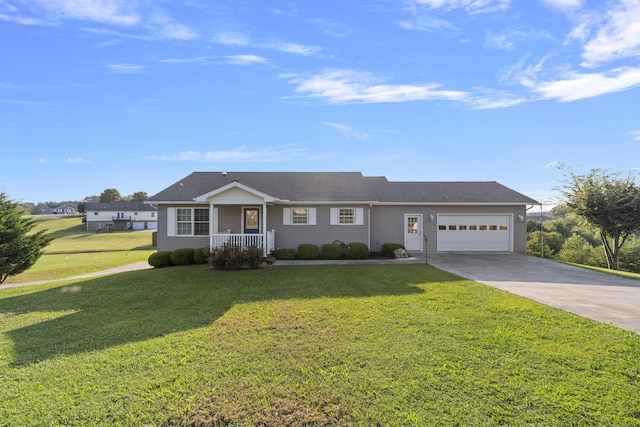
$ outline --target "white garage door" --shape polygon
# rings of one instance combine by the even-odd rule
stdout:
[[[489,214],[485,215],[475,214],[438,214],[437,251],[512,251],[512,216],[504,214]]]

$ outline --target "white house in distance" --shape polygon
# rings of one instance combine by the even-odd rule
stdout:
[[[89,202],[85,204],[86,224],[86,229],[90,231],[103,231],[144,230],[157,229],[157,206],[150,204],[141,202],[119,201],[107,203],[97,203]]]

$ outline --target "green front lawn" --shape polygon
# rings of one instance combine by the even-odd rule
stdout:
[[[131,272],[96,279],[2,290],[0,296],[0,426],[77,425],[133,426],[154,425],[550,425],[639,426],[640,418],[640,336],[567,313],[439,271],[427,265],[325,265],[226,272],[208,270],[204,265]]]

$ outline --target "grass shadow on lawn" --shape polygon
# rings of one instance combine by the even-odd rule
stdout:
[[[21,327],[6,332],[13,344],[14,359],[9,366],[20,367],[67,355],[108,348],[131,342],[142,341],[172,333],[210,325],[236,304],[273,300],[331,298],[363,298],[379,296],[397,296],[424,293],[414,282],[420,278],[437,276],[437,281],[460,280],[457,276],[447,274],[428,266],[340,266],[284,267],[230,272],[226,271],[211,271],[205,266],[189,266],[122,273],[106,277],[82,281],[37,292],[32,292],[0,299],[0,312],[23,317]]]

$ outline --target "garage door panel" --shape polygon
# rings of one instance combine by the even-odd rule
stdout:
[[[440,214],[438,218],[438,251],[510,251],[512,239],[511,216],[502,214],[490,215],[448,215]]]

